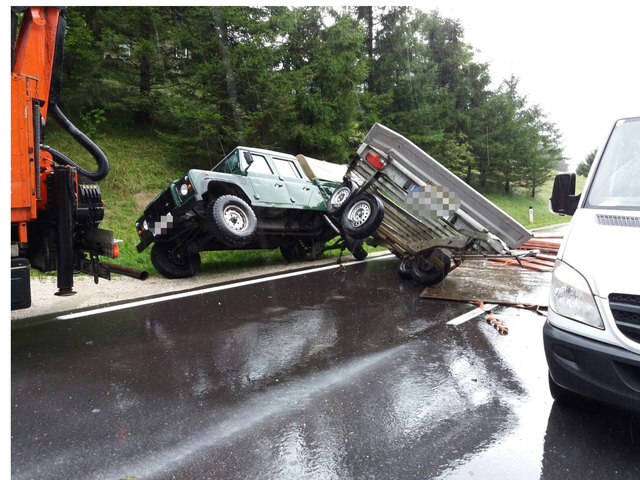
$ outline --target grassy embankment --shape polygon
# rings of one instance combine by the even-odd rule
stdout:
[[[136,249],[138,241],[134,223],[148,203],[173,180],[181,175],[190,167],[186,164],[177,164],[162,146],[152,139],[151,132],[142,130],[132,130],[125,132],[96,134],[93,138],[110,160],[110,172],[106,179],[99,183],[106,207],[105,218],[100,226],[113,230],[117,238],[124,240],[120,245],[120,256],[115,263],[149,271],[153,275],[157,274],[149,259],[150,248],[139,254]],[[488,193],[487,197],[525,226],[531,228],[567,221],[567,217],[558,217],[548,212],[547,207],[552,181],[542,186],[534,200],[523,191],[517,191],[509,195],[502,193]],[[202,254],[202,271],[230,271],[240,265],[263,265],[284,263],[278,250],[265,251],[235,251],[207,252]],[[47,143],[62,152],[89,170],[95,169],[95,162],[71,137],[54,127],[47,131]],[[529,222],[529,205],[534,208],[534,223]],[[325,256],[335,253],[326,251]],[[580,192],[582,183],[577,187]]]
[[[533,229],[549,225],[568,222],[570,217],[564,217],[551,213],[548,208],[548,201],[550,197],[553,184],[553,177],[537,190],[536,197],[532,198],[529,191],[521,189],[517,189],[509,195],[503,192],[486,192],[485,196],[528,229]],[[576,191],[581,192],[586,179],[584,177],[578,176],[576,180]],[[530,222],[529,211],[529,207],[533,207],[533,222]]]

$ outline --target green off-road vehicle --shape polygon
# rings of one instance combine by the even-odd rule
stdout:
[[[378,198],[370,194],[354,195],[351,183],[342,181],[347,167],[302,156],[295,156],[261,149],[237,147],[210,171],[191,169],[181,178],[174,181],[148,206],[135,224],[140,240],[137,249],[140,253],[153,243],[150,258],[157,271],[167,278],[185,278],[195,274],[201,263],[199,252],[204,251],[250,249],[279,249],[287,261],[299,260],[308,255],[314,259],[328,249],[347,249],[360,261],[367,256],[361,242],[374,232],[382,221],[384,207]]]

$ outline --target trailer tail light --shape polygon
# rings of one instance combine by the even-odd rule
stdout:
[[[119,248],[118,244],[114,244],[112,248],[112,257],[110,258],[118,258],[119,254]]]
[[[372,166],[376,169],[380,171],[386,167],[387,163],[379,154],[373,151],[369,151],[365,156],[365,160]]]

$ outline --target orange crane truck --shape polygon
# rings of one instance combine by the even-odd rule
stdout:
[[[28,308],[31,304],[30,281],[30,268],[57,272],[57,295],[73,295],[73,272],[83,272],[93,275],[96,282],[101,278],[109,279],[112,272],[145,279],[146,272],[99,261],[99,257],[117,258],[118,246],[112,231],[98,228],[104,214],[104,205],[97,182],[107,176],[109,165],[107,158],[98,146],[68,120],[59,108],[64,37],[66,24],[64,8],[46,7],[11,7],[12,53],[11,68],[11,309]],[[86,149],[97,162],[97,170],[91,171],[85,170],[62,153],[44,144],[45,129],[48,117],[52,117]]]

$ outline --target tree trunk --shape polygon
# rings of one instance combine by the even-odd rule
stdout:
[[[240,103],[238,99],[236,88],[236,84],[228,48],[230,43],[225,24],[222,17],[220,7],[213,7],[213,16],[218,32],[218,41],[219,52],[225,71],[225,76],[227,87],[227,91],[229,98],[229,103],[234,124],[236,131],[242,134],[244,129],[240,112],[238,108]]]
[[[141,101],[139,107],[140,107],[136,112],[136,120],[140,123],[147,124],[151,123],[150,99],[151,93],[151,66],[149,60],[144,57],[141,62],[139,71],[140,73],[140,85],[139,83]]]
[[[365,39],[366,51],[372,66],[373,64],[373,37],[374,33],[373,24],[373,7],[369,6],[364,8],[366,12],[367,28],[367,38]],[[367,86],[370,91],[374,78],[373,68],[370,68],[369,73],[367,79]]]

